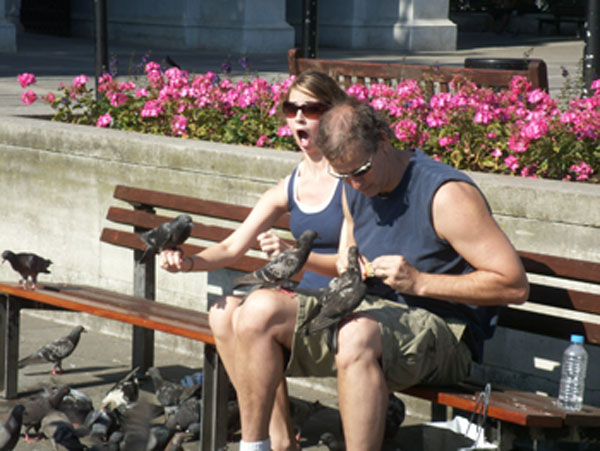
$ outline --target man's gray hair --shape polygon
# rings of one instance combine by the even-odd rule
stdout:
[[[317,140],[317,145],[324,156],[330,161],[334,161],[342,157],[349,148],[356,149],[361,148],[370,154],[374,154],[380,141],[385,136],[392,138],[393,134],[388,121],[383,117],[370,105],[360,101],[354,97],[350,96],[344,101],[337,103],[321,118]]]

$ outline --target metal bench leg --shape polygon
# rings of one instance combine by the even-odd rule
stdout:
[[[132,340],[132,369],[139,368],[139,374],[145,374],[146,370],[154,365],[154,330],[136,326],[134,326]],[[147,263],[140,263],[140,259],[143,252],[136,250],[134,253],[134,295],[148,299],[148,302],[153,302],[155,298],[155,258],[153,255]]]
[[[0,389],[3,390],[3,394],[6,399],[13,399],[17,397],[18,393],[17,383],[18,379],[18,370],[17,366],[18,362],[19,335],[20,321],[20,311],[16,303],[12,302],[9,295],[0,296],[0,334],[2,341],[0,344]]]
[[[200,450],[205,451],[213,451],[221,449],[226,445],[227,433],[227,408],[228,392],[227,375],[214,345],[204,344],[203,387],[201,421],[201,431]]]

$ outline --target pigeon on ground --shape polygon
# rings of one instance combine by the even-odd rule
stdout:
[[[164,449],[166,451],[181,451],[185,448],[183,448],[183,443],[186,439],[186,433],[184,432],[178,432],[173,435],[173,436],[167,445]]]
[[[126,413],[123,427],[124,433],[123,441],[121,443],[121,449],[129,451],[145,451],[154,449],[155,443],[151,442],[155,439],[151,432],[151,423],[153,411],[149,403],[141,399],[133,405]]]
[[[200,422],[201,406],[201,401],[199,397],[192,396],[178,405],[165,423],[168,428],[179,431],[185,431],[191,424]]]
[[[24,405],[18,404],[13,407],[6,421],[0,423],[0,450],[5,451],[13,450],[15,448],[20,436],[20,432],[22,424],[23,416],[25,409]]]
[[[71,390],[67,385],[51,390],[45,387],[43,392],[28,399],[25,403],[25,411],[23,415],[23,424],[25,428],[25,436],[26,440],[29,440],[29,435],[32,430],[37,434],[41,426],[42,420],[46,414],[53,410],[56,410],[58,406],[66,394]]]
[[[120,380],[112,387],[107,392],[101,402],[100,409],[105,411],[122,413],[131,405],[138,400],[139,394],[139,383],[136,375],[139,369],[140,368],[135,368]]]
[[[80,440],[75,428],[65,413],[57,410],[52,410],[44,416],[41,422],[41,431],[46,437],[52,441],[55,451],[81,451],[85,449]]]
[[[312,248],[313,242],[317,237],[317,233],[311,230],[307,230],[301,234],[294,247],[290,248],[279,254],[264,266],[250,273],[237,278],[233,282],[233,289],[243,286],[254,285],[269,286],[285,284],[294,275],[302,269],[307,260]]]
[[[320,437],[318,444],[322,446],[326,446],[330,451],[345,451],[345,445],[344,440],[337,437],[331,432],[324,432]]]
[[[20,274],[21,278],[19,282],[24,289],[28,288],[29,279],[31,282],[30,286],[32,290],[36,290],[37,277],[39,273],[46,273],[50,274],[48,268],[52,263],[52,261],[44,258],[32,253],[18,253],[16,254],[9,250],[5,250],[2,254],[3,263],[7,260],[9,261],[13,269]]]
[[[153,383],[155,395],[160,405],[164,408],[167,415],[179,405],[187,399],[193,396],[201,396],[202,384],[198,383],[191,385],[185,386],[180,383],[176,383],[163,378],[157,367],[151,367],[147,370],[147,374],[151,377]]]
[[[190,236],[193,224],[192,218],[188,215],[183,214],[178,216],[170,222],[166,222],[152,229],[140,234],[140,238],[147,246],[144,252],[138,262],[145,262],[149,257],[166,249],[175,249],[180,245],[184,243],[186,239]]]
[[[331,280],[327,287],[319,294],[319,303],[300,327],[307,327],[306,333],[310,334],[329,327],[332,331],[332,339],[334,343],[333,349],[336,349],[335,342],[336,333],[335,329],[340,321],[349,314],[360,304],[366,293],[367,288],[365,283],[363,282],[358,259],[358,250],[356,246],[351,246],[348,251],[348,268],[339,276]]]
[[[19,360],[18,365],[19,369],[29,365],[45,363],[54,363],[52,374],[56,376],[62,374],[62,360],[69,356],[73,352],[77,346],[80,338],[81,333],[85,331],[84,327],[80,325],[74,328],[68,335],[55,340],[39,349],[37,352]]]
[[[92,399],[84,392],[71,388],[69,392],[62,400],[56,409],[65,413],[74,426],[83,425],[89,413],[94,410]]]
[[[326,407],[318,401],[312,402],[303,400],[296,398],[289,398],[290,408],[290,413],[293,427],[296,434],[296,439],[300,441],[303,426],[309,418],[319,411],[324,409]]]
[[[84,428],[95,443],[103,443],[107,441],[115,431],[119,429],[119,426],[113,413],[105,410],[94,410],[89,413],[84,422]]]

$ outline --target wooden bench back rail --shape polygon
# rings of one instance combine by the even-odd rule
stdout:
[[[460,75],[481,86],[501,88],[508,88],[513,76],[524,76],[528,78],[534,89],[541,89],[548,90],[547,66],[543,60],[530,59],[527,70],[482,69],[433,65],[425,65],[369,62],[341,60],[331,60],[303,58],[301,50],[296,48],[288,50],[288,63],[290,75],[295,75],[308,70],[317,70],[327,73],[346,89],[354,83],[370,84],[381,81],[387,84],[395,85],[406,79],[411,79],[422,82],[425,86],[426,92],[433,93],[437,91],[446,92],[450,90],[449,83],[455,76]],[[440,86],[437,90],[435,85]]]

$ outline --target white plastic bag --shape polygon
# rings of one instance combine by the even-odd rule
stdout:
[[[440,449],[456,449],[461,451],[472,450],[498,450],[497,446],[485,440],[484,430],[480,425],[471,423],[468,419],[460,416],[456,416],[452,420],[443,422],[431,422],[423,423],[427,426],[447,430],[452,432],[458,436],[454,438],[450,435],[444,439],[444,443],[439,445],[445,447]],[[464,446],[465,442],[458,439],[459,436],[466,437],[473,444]],[[458,447],[453,448],[452,439]]]

